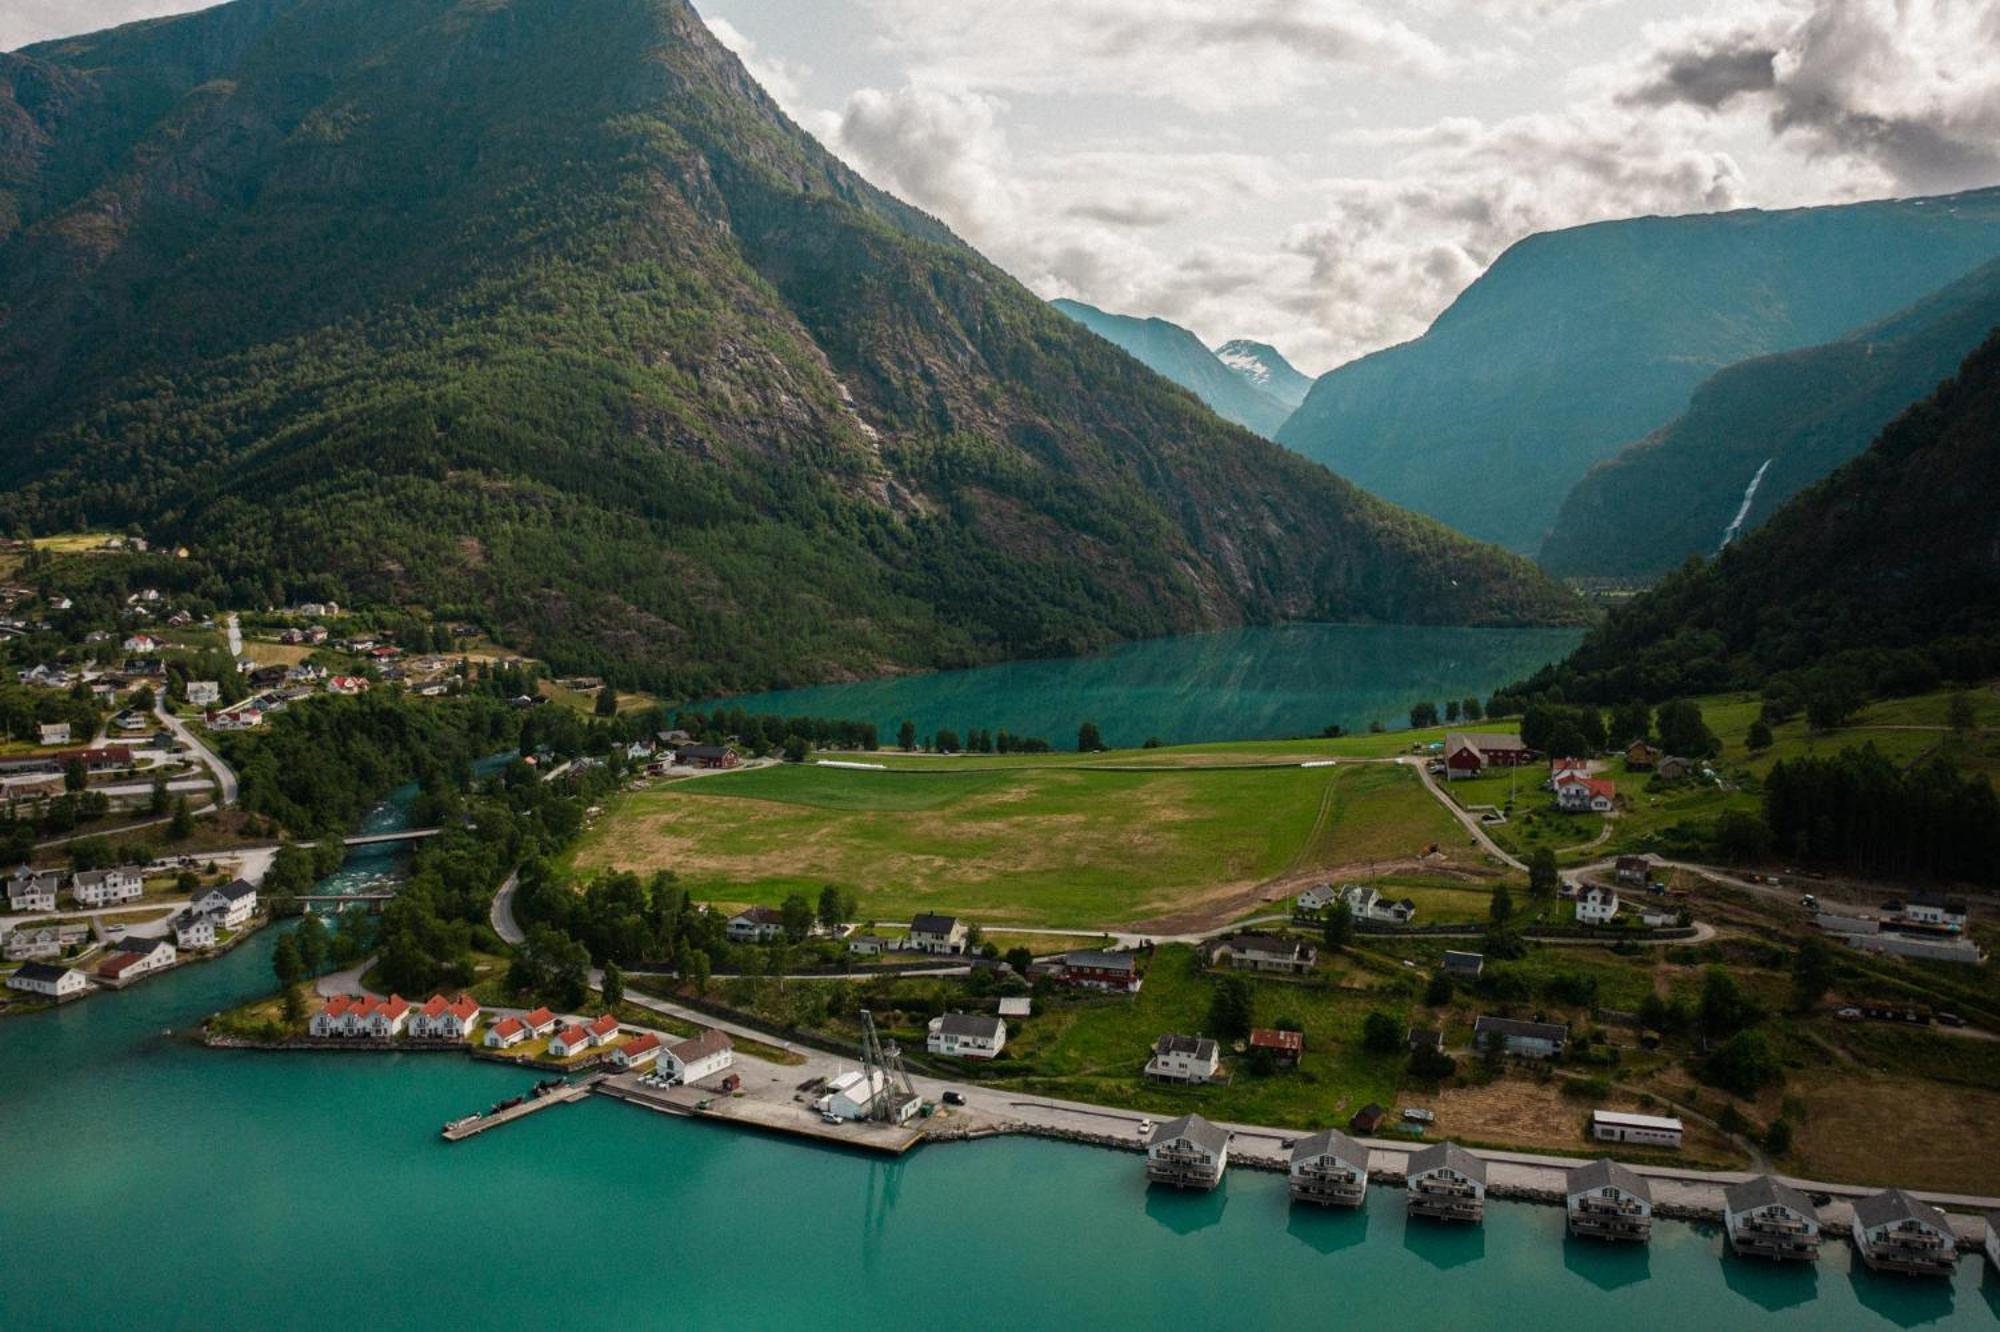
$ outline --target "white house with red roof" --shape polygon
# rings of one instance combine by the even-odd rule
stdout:
[[[482,1011],[480,1005],[468,995],[462,993],[454,999],[447,1000],[442,994],[434,994],[410,1022],[411,1035],[419,1038],[463,1040],[470,1036]]]
[[[619,1028],[617,1018],[610,1014],[604,1014],[585,1025],[585,1029],[589,1034],[592,1046],[605,1046],[617,1038]]]
[[[347,1018],[353,1023],[355,1034],[380,1039],[389,1039],[404,1032],[412,1010],[412,1004],[394,993],[386,999],[370,997],[348,1010]]]
[[[564,1028],[551,1038],[548,1048],[550,1055],[566,1059],[591,1049],[593,1045],[591,1035],[583,1026],[574,1025]]]
[[[615,1066],[628,1070],[655,1062],[664,1049],[663,1044],[656,1034],[644,1033],[629,1041],[613,1052],[612,1059]]]
[[[1609,813],[1615,807],[1616,785],[1613,780],[1593,778],[1581,772],[1571,771],[1557,774],[1552,783],[1558,809],[1564,812],[1586,812]]]
[[[507,1049],[528,1039],[528,1027],[519,1017],[507,1017],[492,1025],[486,1032],[482,1043],[489,1049]]]
[[[558,1025],[558,1020],[551,1010],[546,1007],[539,1007],[534,1010],[521,1015],[520,1019],[530,1038],[536,1038],[548,1035],[555,1031]]]
[[[344,695],[355,695],[366,691],[370,685],[366,678],[346,675],[337,675],[329,678],[325,686],[329,692]]]
[[[325,1038],[345,1034],[346,1029],[345,1016],[352,997],[345,995],[335,995],[328,998],[321,1009],[310,1018],[308,1030],[313,1037]]]

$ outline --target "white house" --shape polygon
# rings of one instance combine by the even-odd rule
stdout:
[[[1203,951],[1212,965],[1227,965],[1232,969],[1292,975],[1309,975],[1317,961],[1317,950],[1313,943],[1268,933],[1242,932],[1214,940],[1205,945]]]
[[[1216,1076],[1220,1066],[1219,1046],[1215,1039],[1175,1034],[1160,1036],[1153,1048],[1153,1056],[1144,1068],[1146,1076],[1164,1080],[1190,1083],[1207,1081]]]
[[[411,1016],[412,1006],[398,995],[393,994],[386,999],[365,997],[350,1005],[346,1018],[354,1034],[379,1039],[387,1039],[402,1033]]]
[[[191,904],[194,910],[215,918],[222,928],[238,928],[255,914],[258,900],[257,888],[243,879],[236,879],[227,884],[212,887],[196,895]]]
[[[220,684],[216,681],[189,681],[186,686],[186,698],[189,705],[197,707],[207,707],[220,703],[221,693]]]
[[[142,634],[135,634],[125,639],[122,645],[125,652],[132,654],[150,654],[158,651],[162,644],[159,640],[150,635]]]
[[[1347,903],[1354,919],[1393,924],[1405,924],[1413,921],[1416,913],[1416,904],[1410,899],[1393,900],[1385,897],[1373,886],[1354,884],[1341,889],[1341,896]]]
[[[58,872],[32,873],[24,870],[15,872],[8,885],[9,909],[17,913],[55,910],[61,878]]]
[[[1903,926],[1949,933],[1963,933],[1968,917],[1967,903],[1962,899],[1950,897],[1941,892],[1919,891],[1911,895],[1902,907],[1900,922]]]
[[[136,899],[143,894],[144,887],[142,875],[135,867],[80,872],[73,877],[70,888],[72,895],[78,903],[93,907],[102,907]]]
[[[123,982],[151,972],[171,967],[177,959],[177,952],[173,944],[162,938],[149,939],[125,938],[97,968],[100,978],[116,982]]]
[[[482,1007],[468,995],[460,994],[456,999],[448,1000],[441,994],[434,994],[410,1020],[410,1033],[414,1038],[462,1040],[468,1037],[476,1026]]]
[[[1871,1268],[1913,1275],[1951,1276],[1957,1265],[1957,1239],[1943,1211],[1897,1188],[1854,1201],[1852,1238],[1857,1251]]]
[[[949,1013],[929,1020],[926,1051],[934,1055],[989,1059],[996,1057],[1004,1047],[1007,1039],[1007,1026],[1004,1020],[996,1016],[959,1013]]]
[[[856,956],[879,956],[894,949],[893,941],[885,937],[869,934],[854,934],[845,941],[848,954]]]
[[[936,955],[961,955],[967,950],[969,933],[968,925],[954,917],[926,913],[917,915],[910,923],[909,947],[913,950]]]
[[[1147,1176],[1149,1180],[1182,1188],[1212,1189],[1220,1183],[1226,1170],[1229,1156],[1230,1133],[1199,1115],[1191,1114],[1161,1124],[1155,1130],[1147,1146]]]
[[[1292,1200],[1330,1205],[1359,1206],[1364,1203],[1368,1181],[1369,1151],[1346,1134],[1334,1129],[1328,1129],[1297,1140],[1292,1147],[1289,1169],[1289,1189]]]
[[[335,995],[328,998],[319,1011],[314,1014],[309,1022],[308,1031],[313,1037],[326,1038],[350,1034],[352,1029],[347,1020],[348,1009],[359,1000],[357,996]]]
[[[548,1035],[556,1029],[558,1020],[551,1010],[545,1007],[538,1008],[521,1015],[520,1020],[527,1031],[528,1038],[532,1039]]]
[[[4,936],[4,943],[0,943],[0,956],[9,961],[38,960],[55,958],[65,950],[82,945],[90,936],[90,925],[83,923],[45,924],[20,925]]]
[[[704,1030],[701,1035],[666,1047],[659,1057],[659,1066],[681,1084],[692,1084],[729,1068],[733,1063],[733,1043],[727,1033],[712,1028]]]
[[[498,1049],[507,1049],[527,1039],[528,1029],[518,1017],[508,1017],[492,1025],[485,1034],[483,1041],[485,1048]]]
[[[566,1059],[589,1050],[593,1044],[589,1032],[579,1024],[564,1028],[551,1038],[548,1048],[549,1053],[558,1058]]]
[[[1323,884],[1306,889],[1298,895],[1295,901],[1295,914],[1299,916],[1314,917],[1331,908],[1340,898],[1340,891],[1331,884]]]
[[[643,1033],[616,1049],[612,1055],[612,1062],[616,1067],[626,1070],[654,1063],[662,1052],[663,1046],[658,1036],[652,1033]]]
[[[1725,1188],[1725,1227],[1732,1248],[1738,1255],[1779,1260],[1816,1260],[1820,1245],[1820,1222],[1816,1207],[1808,1195],[1765,1174]]]
[[[1567,1220],[1570,1231],[1579,1236],[1611,1240],[1644,1242],[1649,1239],[1654,1203],[1646,1180],[1626,1167],[1605,1158],[1570,1171],[1566,1193]]]
[[[213,917],[186,910],[175,916],[172,923],[176,947],[183,950],[213,948],[217,942],[215,921]]]
[[[1612,922],[1620,910],[1620,899],[1615,889],[1592,884],[1577,898],[1575,912],[1577,923],[1587,925],[1605,925]]]
[[[1593,778],[1579,772],[1569,771],[1557,775],[1553,782],[1557,807],[1560,811],[1575,813],[1587,812],[1608,813],[1615,807],[1616,785],[1614,780]]]
[[[782,913],[773,907],[752,907],[729,918],[725,924],[725,934],[730,941],[741,943],[767,943],[780,938],[784,932]]]
[[[22,964],[7,980],[8,988],[59,1000],[67,999],[86,991],[89,982],[82,972],[72,968],[51,965],[40,962],[30,961]]]
[[[886,1077],[881,1071],[848,1070],[838,1074],[824,1084],[822,1092],[813,1102],[814,1109],[824,1115],[831,1115],[844,1120],[867,1119],[877,1097],[885,1093]]]
[[[68,745],[71,740],[71,726],[67,721],[57,723],[42,723],[39,728],[40,739],[39,743],[44,746]]]
[[[1487,1176],[1486,1163],[1454,1143],[1443,1142],[1413,1153],[1406,1163],[1406,1189],[1408,1210],[1411,1214],[1445,1220],[1478,1221],[1483,1218],[1483,1203]]]
[[[1591,1134],[1596,1140],[1668,1148],[1677,1150],[1683,1145],[1684,1125],[1679,1118],[1595,1109],[1591,1121]]]
[[[619,1023],[614,1015],[606,1013],[585,1024],[585,1030],[590,1034],[592,1046],[604,1046],[616,1039],[619,1033]]]

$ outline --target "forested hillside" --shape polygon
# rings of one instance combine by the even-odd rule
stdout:
[[[1538,549],[1565,496],[1594,464],[1658,429],[1687,409],[1689,394],[1711,374],[1754,357],[1824,343],[1894,313],[2000,255],[2000,189],[1938,197],[1770,212],[1756,211],[1610,222],[1532,236],[1509,249],[1420,338],[1349,363],[1321,377],[1277,438],[1372,492],[1440,518],[1461,530],[1526,552]]]
[[[238,0],[233,5],[0,55],[0,524],[43,530],[128,522],[194,547],[229,600],[251,604],[310,596],[409,603],[474,618],[569,669],[687,693],[1084,649],[1122,637],[1289,618],[1511,623],[1575,618],[1574,602],[1524,563],[1369,497],[1318,467],[1217,421],[1190,398],[1039,301],[927,217],[874,190],[785,118],[682,0]]]
[[[1594,468],[1569,494],[1539,557],[1544,567],[1557,574],[1654,576],[1694,555],[1713,555],[1733,525],[1738,536],[1757,527],[1795,494],[1865,448],[1887,423],[1934,388],[2000,324],[2000,261],[1995,261],[1882,322],[1832,343],[1746,362],[1717,374],[1696,390],[1687,412],[1650,437]]]
[[[1267,438],[1274,436],[1292,407],[1211,352],[1193,332],[1167,320],[1112,314],[1075,300],[1057,299],[1053,306],[1166,378],[1186,388],[1218,415]]]
[[[1968,357],[1957,376],[1890,424],[1868,450],[1792,500],[1759,530],[1725,550],[1717,561],[1691,563],[1596,627],[1572,656],[1517,691],[1531,694],[1559,686],[1569,700],[1659,699],[1763,682],[1782,672],[1810,672],[1831,689],[1851,696],[1867,689],[1896,693],[1935,687],[1939,679],[1973,680],[2000,670],[2000,457],[2000,332]]]

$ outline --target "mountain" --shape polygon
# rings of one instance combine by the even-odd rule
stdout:
[[[1758,356],[1820,344],[1876,322],[2000,254],[2000,188],[1948,197],[1610,222],[1532,236],[1511,247],[1418,338],[1339,367],[1321,378],[1277,438],[1376,494],[1440,518],[1463,531],[1524,551],[1537,549],[1568,492],[1593,465],[1679,416],[1696,386],[1721,369]]]
[[[202,593],[241,606],[303,598],[392,603],[475,620],[556,664],[680,695],[1083,650],[1121,638],[1288,619],[1509,623],[1575,619],[1576,602],[1529,565],[1371,497],[1313,464],[1217,420],[1190,397],[1042,303],[928,217],[871,187],[787,119],[681,0],[552,0],[240,0],[217,8],[0,55],[0,522],[8,530],[130,524],[193,549]]]
[[[1218,415],[1269,439],[1292,410],[1279,398],[1221,360],[1190,331],[1165,320],[1111,314],[1081,302],[1059,298],[1052,303],[1056,309],[1124,351],[1160,375],[1187,389]]]
[[[1794,494],[1861,451],[1899,412],[1926,395],[2000,324],[2000,265],[1999,259],[1875,325],[1831,343],[1745,362],[1712,377],[1696,390],[1686,413],[1644,440],[1589,471],[1567,497],[1539,557],[1543,567],[1557,574],[1657,576],[1694,554],[1713,555],[1727,535],[1751,531]]]
[[[1776,672],[1852,663],[1873,685],[1897,692],[1932,687],[1938,678],[1974,679],[2000,668],[2000,473],[2000,331],[1967,357],[1955,378],[1900,415],[1864,452],[1794,498],[1757,530],[1726,548],[1716,560],[1689,565],[1615,612],[1570,657],[1529,684],[1529,689],[1560,685],[1571,700],[1619,701],[1636,695],[1654,699],[1758,682]]]
[[[1296,370],[1278,350],[1268,344],[1237,338],[1214,350],[1216,357],[1255,387],[1275,398],[1289,411],[1294,410],[1302,403],[1312,384],[1311,378]]]

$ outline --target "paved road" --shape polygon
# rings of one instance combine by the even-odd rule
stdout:
[[[237,775],[218,755],[197,737],[192,730],[161,703],[156,706],[156,714],[164,726],[206,766],[215,777],[219,806],[232,807],[237,803],[240,791]]]
[[[1486,853],[1513,869],[1524,874],[1528,872],[1527,864],[1502,848],[1490,835],[1477,817],[1464,809],[1442,789],[1428,769],[1428,759],[1414,756],[1405,756],[1394,759],[1396,763],[1414,768],[1425,788],[1473,837]]]
[[[517,922],[513,910],[513,898],[518,886],[519,870],[517,866],[507,877],[496,893],[489,912],[490,923],[497,936],[508,944],[519,944],[525,941],[525,934]]]

